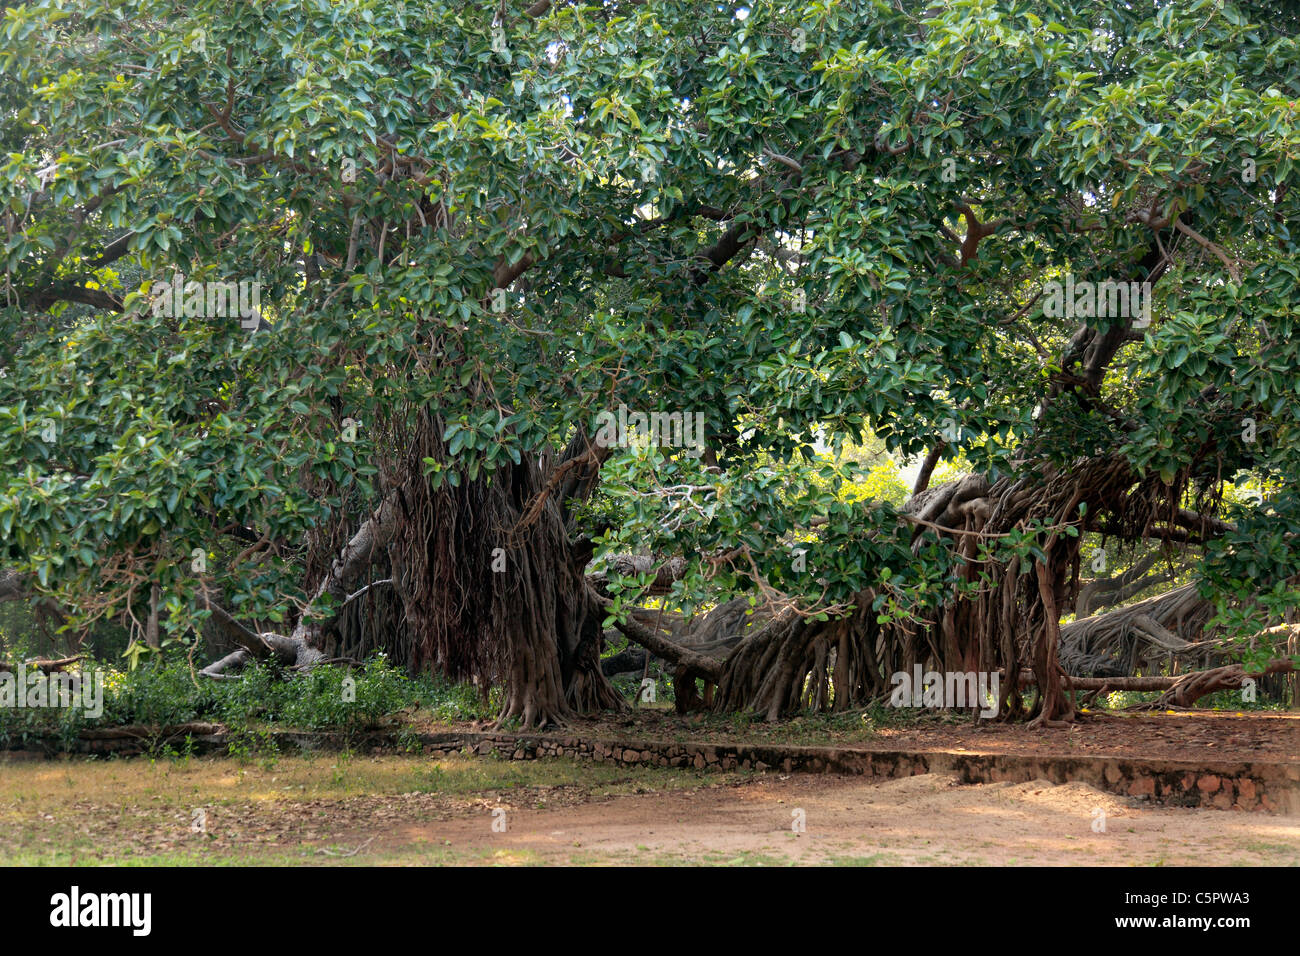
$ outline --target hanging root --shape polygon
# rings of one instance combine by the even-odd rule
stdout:
[[[825,711],[864,706],[889,696],[892,675],[910,672],[916,664],[941,673],[995,672],[1015,677],[1002,682],[999,719],[1030,719],[1034,727],[1060,726],[1077,719],[1074,703],[1062,687],[1061,620],[1077,595],[1080,535],[1064,534],[1065,527],[1114,534],[1125,540],[1142,540],[1156,524],[1171,527],[1183,519],[1177,505],[1186,487],[1186,475],[1169,487],[1154,479],[1139,479],[1121,456],[1099,456],[1060,467],[1043,465],[1031,476],[1007,476],[992,484],[974,474],[919,492],[907,504],[904,515],[915,552],[936,536],[954,550],[964,580],[974,583],[982,572],[990,582],[971,598],[951,596],[940,607],[921,610],[907,620],[878,623],[872,606],[876,592],[858,594],[851,617],[821,623],[787,611],[750,633],[726,658],[714,706],[715,710],[750,713],[772,720],[803,710]],[[1043,556],[1022,570],[1018,559],[992,561],[981,553],[980,544],[1026,528],[1032,522],[1046,527],[1038,543]],[[1173,620],[1197,623],[1204,608],[1169,601],[1135,616],[1133,623],[1161,636]],[[1022,670],[1038,691],[1027,709],[1020,692]],[[1086,502],[1086,525],[1077,507]]]
[[[406,623],[415,666],[434,666],[455,680],[474,680],[482,687],[504,685],[504,699],[497,725],[516,720],[524,727],[558,725],[580,713],[623,707],[623,702],[600,668],[600,612],[583,574],[584,557],[570,543],[558,502],[539,494],[547,478],[535,456],[524,454],[519,463],[455,486],[445,480],[436,490],[426,481],[412,482],[403,497],[403,517],[391,555],[394,583],[406,610]],[[403,445],[410,450],[406,470],[419,475],[424,458],[447,462],[442,423],[425,415]]]
[[[712,709],[719,712],[747,712],[771,722],[802,711],[821,712],[842,711],[861,706],[888,694],[888,675],[899,666],[888,647],[878,640],[880,632],[871,608],[872,593],[866,591],[857,599],[856,610],[844,619],[822,622],[787,609],[750,633],[725,660]]]

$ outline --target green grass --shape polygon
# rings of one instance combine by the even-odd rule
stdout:
[[[517,761],[456,756],[434,760],[395,755],[361,757],[344,753],[253,762],[228,758],[112,760],[61,758],[50,761],[4,762],[0,780],[1,865],[318,865],[459,863],[521,865],[538,862],[532,853],[448,845],[419,836],[439,821],[484,818],[494,806],[513,812],[541,807],[564,807],[621,796],[727,785],[748,776],[651,767],[628,768],[557,758]],[[396,837],[378,821],[398,818],[415,829]],[[206,833],[190,829],[196,807],[206,812]],[[355,851],[376,834],[380,844]]]

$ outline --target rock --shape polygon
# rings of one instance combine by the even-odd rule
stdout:
[[[1128,791],[1131,796],[1138,797],[1149,797],[1153,798],[1155,794],[1155,785],[1154,781],[1151,777],[1143,775],[1132,781]]]

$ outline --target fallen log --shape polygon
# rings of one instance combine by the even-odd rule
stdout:
[[[1247,671],[1242,664],[1232,664],[1176,676],[1120,677],[1062,677],[1063,691],[1091,691],[1094,698],[1104,693],[1117,691],[1140,692],[1163,692],[1161,697],[1152,702],[1134,705],[1129,710],[1152,710],[1170,707],[1191,707],[1200,698],[1221,690],[1240,690],[1247,679],[1254,680],[1266,675],[1296,672],[1297,668],[1291,659],[1273,659],[1260,671]],[[1035,682],[1032,672],[1021,672],[1020,677],[1021,686]]]
[[[1071,689],[1103,692],[1112,691],[1148,692],[1169,690],[1180,678],[1178,677],[1150,676],[1146,677],[1068,677],[1064,679],[1064,685],[1067,690]]]
[[[78,654],[66,658],[49,660],[29,660],[23,663],[29,667],[33,667],[46,673],[60,672],[72,664],[85,658],[85,654]],[[14,671],[14,666],[6,662],[0,662],[0,673],[10,673]]]
[[[1238,663],[1180,676],[1174,684],[1156,701],[1146,705],[1139,705],[1133,709],[1158,709],[1171,706],[1192,707],[1197,699],[1220,690],[1240,689],[1247,679],[1253,680],[1269,674],[1290,673],[1295,672],[1295,663],[1289,659],[1273,659],[1259,672],[1248,672]]]

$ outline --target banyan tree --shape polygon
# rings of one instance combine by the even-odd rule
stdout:
[[[204,674],[232,678],[251,657],[303,669],[384,651],[406,666],[503,688],[502,717],[533,726],[622,705],[600,664],[608,627],[673,663],[691,702],[778,718],[806,708],[848,710],[888,696],[893,675],[914,669],[1000,674],[1000,715],[1058,723],[1078,713],[1061,635],[1086,620],[1098,549],[1129,570],[1157,552],[1180,595],[1125,618],[1163,641],[1221,640],[1225,664],[1244,640],[1260,669],[1287,670],[1288,615],[1296,604],[1300,411],[1295,164],[1300,153],[1300,16],[1288,2],[889,2],[700,4],[671,0],[475,5],[438,0],[76,5],[40,0],[11,7],[0,30],[4,285],[0,300],[0,561],[29,596],[56,604],[78,627],[105,615],[128,622],[141,640],[222,636]],[[859,448],[872,441],[917,472],[905,503],[864,493]],[[1069,654],[1115,659],[1111,645],[1065,643]]]

